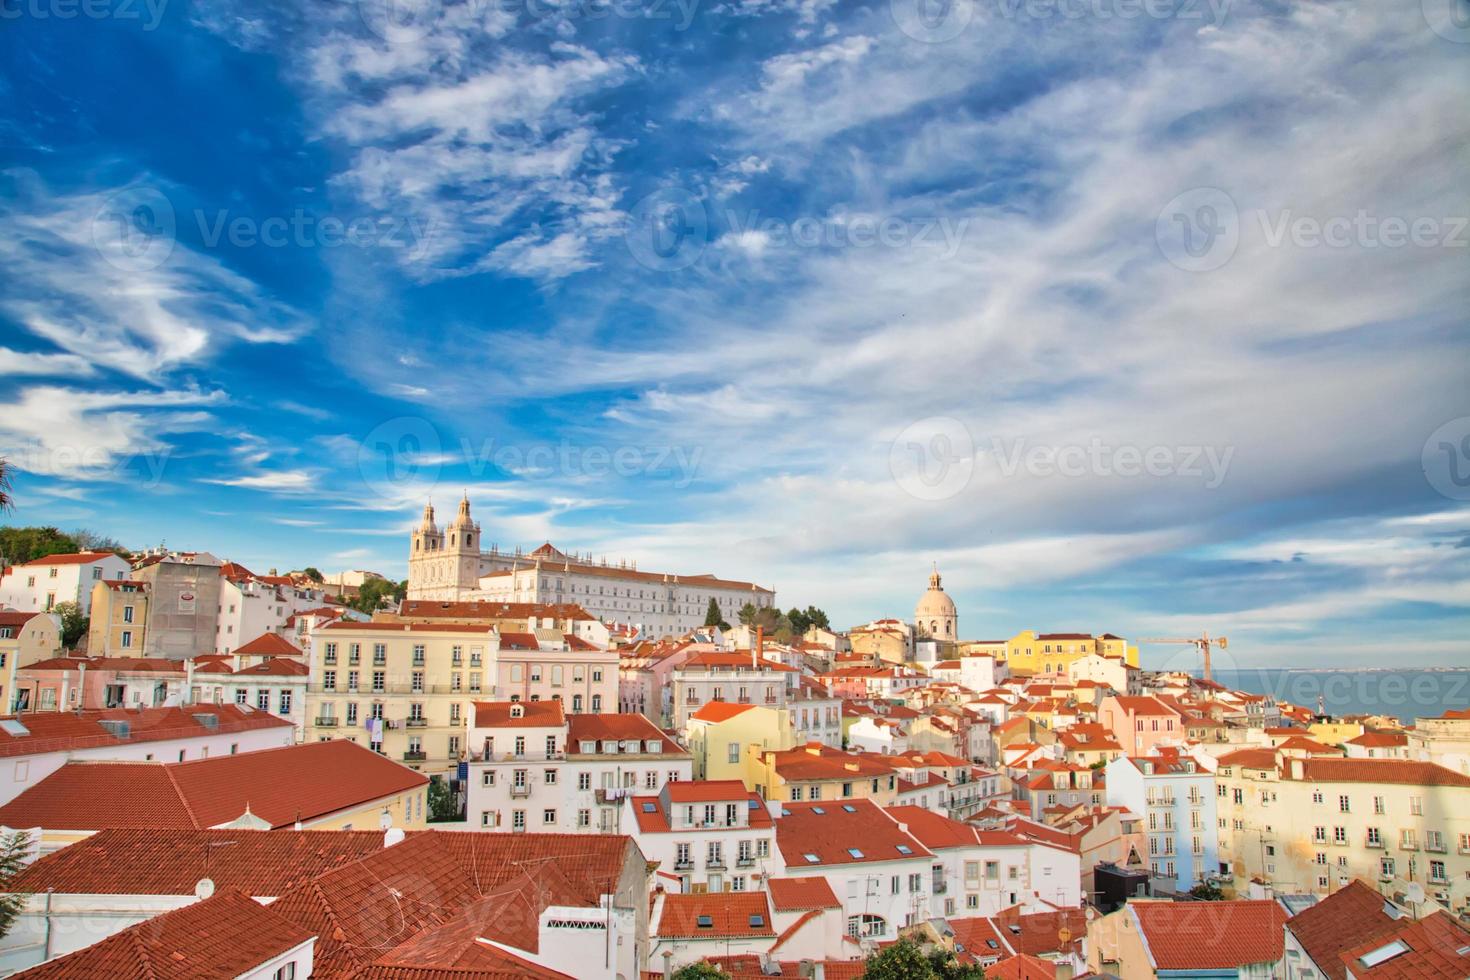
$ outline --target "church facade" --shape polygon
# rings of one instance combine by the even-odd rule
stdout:
[[[407,598],[429,600],[558,603],[575,603],[603,621],[638,625],[650,636],[678,636],[703,626],[711,597],[715,599],[726,622],[737,623],[739,611],[747,602],[759,608],[775,605],[775,592],[749,582],[722,579],[710,574],[688,575],[642,571],[628,562],[593,561],[590,556],[568,554],[547,543],[529,553],[484,550],[480,526],[472,518],[468,498],[460,501],[455,520],[440,530],[432,505],[426,505],[421,523],[411,533]]]

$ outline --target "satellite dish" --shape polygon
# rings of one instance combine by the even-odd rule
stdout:
[[[386,831],[392,827],[392,815],[389,810],[385,809],[380,812],[380,829]]]
[[[1405,893],[1407,901],[1414,904],[1419,904],[1424,902],[1426,895],[1425,890],[1422,884],[1418,882],[1411,882],[1407,885]]]
[[[206,877],[199,880],[196,884],[194,891],[195,896],[201,900],[211,897],[215,892],[216,887],[212,879]]]

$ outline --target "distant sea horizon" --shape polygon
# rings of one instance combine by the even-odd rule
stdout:
[[[1470,668],[1441,666],[1409,668],[1375,667],[1303,668],[1240,668],[1213,671],[1215,680],[1231,688],[1284,701],[1337,716],[1371,714],[1395,717],[1408,724],[1417,717],[1440,716],[1446,711],[1470,708]]]

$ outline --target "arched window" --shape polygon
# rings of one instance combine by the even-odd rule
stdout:
[[[867,913],[848,917],[847,929],[849,937],[858,939],[883,937],[887,931],[886,921],[880,916]]]

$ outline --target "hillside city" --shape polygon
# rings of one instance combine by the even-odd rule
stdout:
[[[1342,715],[1217,683],[1211,666],[1228,639],[1120,637],[1105,623],[1017,623],[1011,637],[973,638],[939,568],[913,562],[913,609],[874,609],[870,622],[837,625],[815,604],[783,610],[772,587],[700,571],[653,570],[557,548],[487,549],[467,495],[448,516],[426,505],[405,542],[406,582],[365,571],[254,570],[207,550],[143,549],[40,533],[8,537],[41,554],[11,557],[0,578],[0,972],[28,978],[245,977],[261,980],[490,980],[496,978],[992,977],[1007,980],[1173,977],[1393,980],[1470,975],[1470,704],[1450,687],[1418,715]],[[1139,646],[1172,644],[1171,671],[1143,669]]]

